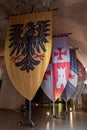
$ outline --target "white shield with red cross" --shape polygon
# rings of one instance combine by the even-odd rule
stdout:
[[[60,97],[66,85],[67,81],[69,77],[70,67],[70,58],[69,43],[69,37],[67,36],[54,36],[53,39],[53,45],[52,60],[52,69],[53,77],[52,75],[53,79],[53,84],[54,98],[55,100]]]
[[[70,67],[70,59],[69,44],[69,40],[68,36],[55,36],[57,37],[53,37],[53,45],[52,56],[50,62],[50,63],[47,70],[45,74],[45,76],[43,80],[42,85],[41,85],[43,90],[48,97],[53,101],[56,101],[61,95],[66,85],[67,81],[69,77]],[[49,75],[48,73],[49,71]]]

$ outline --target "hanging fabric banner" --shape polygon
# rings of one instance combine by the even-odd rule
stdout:
[[[78,75],[78,83],[74,93],[72,96],[72,99],[75,100],[77,99],[75,98],[78,98],[82,93],[84,89],[85,85],[84,86],[85,74],[85,70],[83,66],[78,62],[80,61],[77,61],[77,65]]]
[[[80,97],[83,92],[85,87],[83,80],[82,82],[80,81],[79,81],[77,86],[75,90],[73,96],[72,94],[72,99],[75,100],[76,100],[77,97],[78,99],[79,95]]]
[[[78,80],[77,68],[76,55],[75,49],[71,49],[70,52],[70,62],[71,60],[70,65],[70,72],[68,81],[64,90],[62,94],[62,96],[63,100],[67,102],[72,96],[74,93],[77,86]]]
[[[55,101],[53,91],[53,83],[52,70],[52,62],[50,62],[47,69],[45,73],[45,75],[42,82],[41,87],[45,94],[53,101]]]
[[[23,96],[29,100],[32,100],[41,84],[43,77],[48,65],[51,53],[52,47],[52,12],[48,11],[49,12],[44,12],[28,14],[15,16],[11,16],[9,19],[9,25],[8,30],[5,47],[5,61],[8,74],[14,86]]]
[[[69,76],[70,66],[70,59],[69,44],[69,38],[66,34],[66,36],[62,35],[64,36],[54,36],[53,39],[53,45],[52,56],[50,62],[50,63],[47,70],[45,74],[45,76],[43,80],[42,85],[41,85],[43,90],[48,97],[53,101],[56,101],[61,95],[65,87]]]

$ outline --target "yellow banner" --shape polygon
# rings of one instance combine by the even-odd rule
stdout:
[[[52,45],[52,12],[39,12],[41,13],[25,14],[26,15],[11,16],[9,19],[9,23],[7,35],[6,39],[5,50],[5,61],[8,74],[14,86],[23,96],[29,100],[32,100],[41,84],[44,74],[48,65],[51,53]]]

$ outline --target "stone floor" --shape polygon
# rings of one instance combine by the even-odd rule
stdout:
[[[16,110],[15,111],[13,110],[2,110],[1,108],[0,113],[0,130],[87,130],[87,112],[85,111],[79,110],[81,111],[75,111],[67,113],[64,112],[61,116],[61,118],[52,118],[51,116],[47,115],[46,116],[46,112],[50,110],[49,108],[45,107],[36,107],[34,108],[33,108],[31,116],[32,117],[32,121],[33,121],[35,125],[34,127],[29,127],[27,124],[26,126],[27,122],[27,120],[30,118],[27,118],[24,114],[24,112],[22,116],[22,113],[20,111]],[[22,124],[19,123],[19,121],[23,120]]]

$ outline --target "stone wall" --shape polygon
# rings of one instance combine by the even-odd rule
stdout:
[[[7,109],[19,109],[21,106],[22,105],[24,104],[25,100],[23,96],[19,94],[19,93],[15,88],[11,82],[7,73],[5,65],[3,68],[3,72],[2,76],[0,80],[2,80],[2,82],[0,92],[0,108]]]

